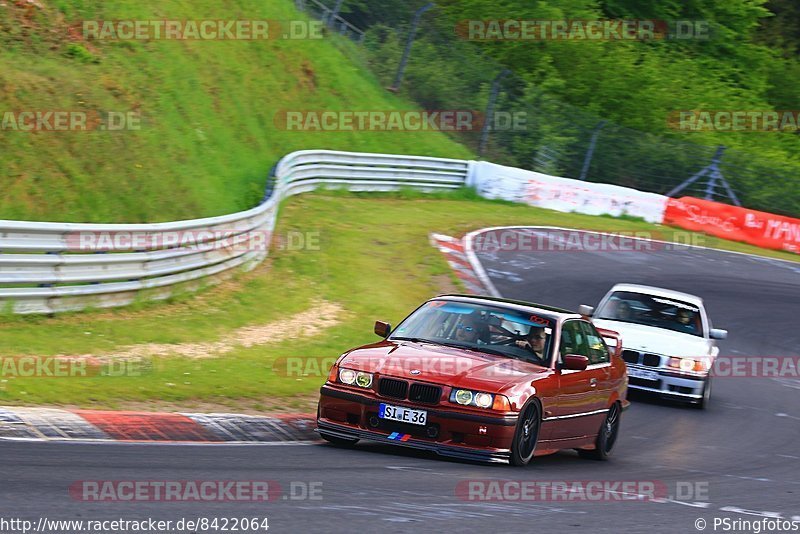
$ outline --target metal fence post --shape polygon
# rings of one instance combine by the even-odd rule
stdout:
[[[713,155],[711,164],[703,168],[694,175],[666,193],[666,196],[673,197],[686,188],[707,174],[715,170],[725,148],[724,146],[720,145],[717,149],[714,156]]]
[[[417,10],[414,15],[405,49],[398,68],[395,79],[392,85],[389,89],[394,92],[398,91],[400,86],[411,50],[414,39],[421,16],[427,11],[436,5],[432,2],[431,2]]]
[[[478,150],[478,154],[480,157],[483,153],[488,140],[488,136],[491,122],[493,118],[495,104],[500,88],[500,84],[503,78],[508,75],[511,71],[507,69],[503,69],[495,78],[493,82],[491,91],[484,118],[484,123],[482,127]]]
[[[333,24],[335,20],[338,16],[342,6],[343,2],[343,0],[337,0],[337,1],[330,16],[330,23]]]
[[[600,132],[605,125],[607,121],[601,120],[597,125],[593,131],[583,164],[579,179],[585,181],[587,177],[589,168],[593,157],[593,155]]]
[[[742,206],[738,198],[722,174],[719,166],[725,147],[720,145],[717,150],[710,166],[709,165],[710,174],[710,178],[706,188],[705,195],[705,200],[713,200],[714,195],[717,182],[721,183],[727,195],[736,206]]]

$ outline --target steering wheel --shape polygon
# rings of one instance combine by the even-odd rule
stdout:
[[[490,327],[490,337],[492,340],[492,344],[501,345],[514,345],[519,340],[523,339],[524,336],[511,331],[499,325],[494,325]]]

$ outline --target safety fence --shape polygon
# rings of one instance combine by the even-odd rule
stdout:
[[[351,191],[389,191],[406,188],[429,192],[473,186],[481,196],[510,200],[553,210],[594,215],[632,216],[771,248],[796,252],[800,249],[800,220],[687,197],[677,199],[613,185],[583,182],[485,162],[430,157],[312,150],[290,153],[275,166],[264,202],[252,209],[223,216],[156,224],[102,224],[35,222],[0,220],[0,304],[7,313],[46,313],[121,306],[140,300],[165,299],[179,290],[191,290],[218,280],[238,268],[251,269],[269,254],[279,203],[286,197],[324,187],[344,188]]]

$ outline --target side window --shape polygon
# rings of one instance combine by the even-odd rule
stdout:
[[[605,363],[610,361],[610,357],[607,346],[602,338],[596,330],[593,325],[587,322],[581,322],[582,329],[586,336],[588,347],[588,352],[589,364]]]
[[[586,341],[586,336],[580,325],[581,321],[576,320],[572,320],[564,323],[562,327],[560,350],[561,360],[567,354],[572,354],[583,355],[589,357],[588,347]]]

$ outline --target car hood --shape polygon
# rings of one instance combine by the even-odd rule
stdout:
[[[497,393],[512,385],[539,379],[549,375],[551,371],[546,367],[506,357],[429,343],[400,341],[386,341],[355,349],[346,354],[339,366],[388,376]]]
[[[623,348],[633,350],[678,357],[695,357],[699,358],[709,356],[713,345],[706,339],[692,335],[655,327],[611,320],[596,319],[592,322],[598,327],[616,331],[622,335]]]

